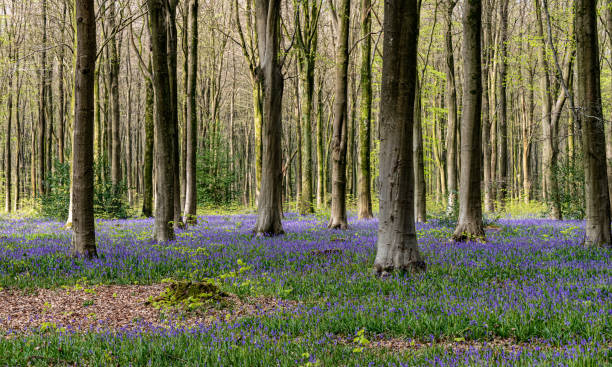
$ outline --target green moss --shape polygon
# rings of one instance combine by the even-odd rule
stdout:
[[[156,308],[168,309],[171,308],[183,308],[189,310],[206,309],[213,306],[223,308],[229,305],[229,294],[222,291],[213,283],[206,281],[202,282],[182,281],[170,280],[169,285],[163,293],[154,298],[150,298],[147,303]]]

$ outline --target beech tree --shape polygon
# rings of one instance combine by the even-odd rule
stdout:
[[[482,12],[481,0],[467,0],[464,5],[463,22],[464,33],[463,40],[464,80],[463,107],[461,126],[461,166],[459,200],[460,205],[458,222],[452,237],[454,241],[463,241],[467,239],[485,239],[482,219],[481,188],[480,182],[481,166],[481,124],[482,90],[481,42]]]
[[[197,221],[196,217],[197,201],[196,172],[197,148],[197,96],[198,40],[198,0],[190,0],[190,21],[191,43],[189,47],[188,93],[187,113],[185,117],[190,119],[185,121],[186,127],[186,179],[184,219],[184,223],[195,224]]]
[[[604,125],[601,98],[599,47],[597,29],[597,0],[576,0],[575,7],[575,27],[577,67],[577,82],[579,117],[582,125],[582,136],[584,155],[586,222],[586,231],[585,244],[597,246],[612,246],[611,231],[610,203],[608,187]]]
[[[174,144],[174,120],[172,116],[172,105],[170,91],[170,81],[168,57],[168,19],[166,13],[169,9],[166,0],[147,0],[151,36],[153,81],[155,93],[155,154],[156,176],[155,225],[154,232],[156,241],[161,242],[169,241],[174,239],[173,222],[175,218],[174,202],[175,198],[175,177],[173,144]]]
[[[94,74],[96,62],[96,30],[94,0],[76,0],[75,5],[77,47],[76,52],[75,85],[75,113],[73,137],[73,214],[73,221],[72,254],[76,256],[84,256],[90,258],[97,256],[95,239],[94,202],[94,171],[93,167],[94,159],[93,149],[94,145]]]
[[[331,149],[332,155],[332,192],[331,215],[328,226],[328,228],[335,229],[344,229],[348,228],[348,223],[346,209],[346,158],[347,154],[348,94],[349,39],[350,26],[350,16],[351,12],[350,0],[341,0],[339,8],[339,14],[333,14],[336,20],[338,31],[336,58],[335,102],[334,107],[334,118]]]
[[[380,173],[381,177],[379,226],[376,258],[374,265],[376,274],[383,276],[395,270],[404,271],[421,271],[426,269],[426,265],[421,256],[417,243],[414,218],[414,180],[412,150],[415,93],[417,77],[416,63],[419,28],[419,13],[416,0],[385,0],[383,64],[380,132],[381,136],[380,159]]]
[[[258,45],[260,65],[258,69],[258,76],[263,82],[263,113],[262,138],[263,149],[262,154],[261,188],[258,199],[258,216],[254,232],[263,235],[273,236],[283,233],[281,218],[282,172],[282,152],[281,148],[282,124],[282,104],[284,81],[279,60],[280,42],[280,6],[281,0],[256,0],[256,22],[258,38]]]

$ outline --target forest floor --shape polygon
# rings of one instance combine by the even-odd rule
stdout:
[[[98,258],[91,261],[69,258],[70,233],[58,222],[32,219],[0,221],[0,366],[46,365],[111,366],[364,366],[562,365],[591,366],[612,365],[612,250],[582,247],[583,221],[503,220],[487,230],[487,243],[448,243],[452,228],[436,222],[417,225],[419,244],[429,268],[422,274],[394,275],[383,280],[373,276],[377,222],[352,220],[349,231],[325,230],[326,218],[289,215],[284,222],[286,235],[274,238],[254,237],[251,232],[255,219],[253,215],[201,216],[197,225],[177,232],[177,240],[163,245],[152,242],[152,220],[101,221],[97,222]],[[175,304],[164,303],[159,296],[176,284],[188,281],[214,285],[220,296],[204,293]]]

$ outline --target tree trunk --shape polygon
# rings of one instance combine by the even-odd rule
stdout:
[[[417,77],[416,81],[417,85],[415,96],[413,144],[413,150],[415,186],[415,221],[419,223],[424,223],[427,221],[426,208],[426,192],[425,173],[422,124],[422,99],[420,82]]]
[[[186,182],[184,220],[186,223],[193,224],[197,223],[196,211],[197,207],[196,168],[197,158],[197,77],[198,55],[197,49],[198,45],[198,0],[191,0],[190,6],[191,20],[191,40],[189,60],[188,93],[188,97],[187,114],[185,119],[187,148],[186,162],[185,166],[186,170]]]
[[[545,193],[544,197],[548,205],[550,218],[559,220],[562,218],[561,207],[559,197],[559,189],[555,169],[557,164],[554,143],[554,136],[552,118],[552,103],[550,74],[546,51],[546,40],[544,30],[540,4],[540,0],[535,0],[535,6],[538,31],[538,35],[541,39],[541,46],[539,52],[539,59],[543,69],[544,73],[540,86],[543,99],[542,104],[542,115],[541,124],[543,144],[542,149],[543,193]]]
[[[447,213],[451,213],[454,209],[457,193],[457,97],[455,77],[455,67],[453,50],[452,29],[452,20],[453,10],[456,4],[456,0],[446,0],[447,6],[445,17],[446,28],[445,37],[446,81],[446,104],[448,120],[448,127],[446,139],[447,155],[447,190],[448,194]]]
[[[395,270],[404,271],[421,271],[427,268],[420,254],[416,237],[413,202],[414,198],[413,186],[414,182],[412,148],[415,92],[417,76],[417,58],[419,27],[417,0],[389,0],[385,2],[384,23],[383,27],[385,32],[383,58],[380,133],[381,137],[380,158],[381,187],[380,192],[380,221],[377,246],[377,253],[374,265],[376,274],[383,276]]]
[[[459,200],[460,204],[458,223],[453,235],[453,241],[462,241],[474,239],[484,240],[485,236],[483,227],[480,178],[481,170],[481,122],[482,88],[481,41],[481,17],[482,13],[481,0],[467,0],[464,5],[463,24],[464,28],[463,49],[464,71],[463,111],[461,125],[461,170]]]
[[[174,216],[173,224],[175,228],[182,228],[183,226],[181,211],[182,211],[180,199],[181,192],[180,181],[179,129],[178,120],[178,78],[177,71],[178,63],[177,58],[178,42],[178,38],[176,20],[176,11],[179,0],[168,0],[166,7],[166,17],[168,21],[167,29],[168,33],[167,38],[169,75],[170,91],[171,120],[172,126],[171,130],[172,142],[173,175],[174,183],[173,187],[174,197],[173,205],[174,211]]]
[[[96,32],[94,0],[76,0],[77,36],[77,61],[75,73],[75,116],[73,134],[73,221],[72,254],[76,256],[83,256],[90,258],[97,256],[95,237],[94,205],[94,170],[93,166],[94,156],[93,152],[94,142],[94,81],[96,57]]]
[[[509,181],[508,172],[508,137],[507,110],[507,96],[506,92],[507,84],[508,45],[508,2],[500,1],[500,45],[499,64],[497,79],[497,90],[498,108],[497,112],[498,120],[498,153],[497,157],[498,161],[498,199],[500,207],[503,211],[508,194],[508,185]]]
[[[152,47],[153,80],[155,93],[155,109],[156,113],[155,124],[155,162],[156,168],[155,233],[156,242],[166,242],[174,239],[174,232],[172,223],[174,218],[175,181],[174,177],[173,132],[174,127],[173,122],[170,89],[170,81],[168,59],[168,27],[163,0],[147,0],[149,12],[149,22],[151,31]]]
[[[47,100],[45,96],[47,91],[47,79],[46,81],[47,73],[47,0],[43,0],[42,4],[43,36],[41,58],[41,70],[40,74],[41,80],[40,90],[39,121],[37,139],[38,137],[38,142],[37,146],[38,150],[36,180],[37,192],[39,196],[45,195],[45,187],[46,171],[45,173],[46,161],[45,151],[46,145],[46,129],[47,131],[46,113],[47,109],[46,104]]]
[[[482,114],[483,118],[482,122],[483,164],[484,164],[483,171],[484,200],[485,210],[489,212],[494,212],[494,202],[492,192],[493,188],[492,183],[493,176],[491,166],[492,157],[491,133],[491,126],[489,100],[489,81],[488,83],[491,48],[491,34],[490,30],[491,16],[491,11],[487,0],[483,9],[484,22],[482,35],[483,43],[483,57],[482,84],[483,88],[482,109]]]
[[[142,212],[144,217],[152,217],[153,213],[153,172],[154,138],[154,106],[155,100],[153,82],[148,76],[146,82],[145,113],[144,121],[145,129],[144,154],[143,190],[143,207]],[[151,70],[151,62],[149,59],[149,70]]]
[[[609,191],[610,200],[612,205],[612,143],[612,123],[605,124],[606,128],[606,140],[607,162],[607,172]],[[609,39],[609,44],[612,48],[612,2],[610,1],[605,2],[606,12],[605,10],[606,18],[606,28]],[[573,133],[567,135],[573,140]],[[568,145],[569,143],[569,137],[568,138]]]
[[[118,51],[117,42],[115,34],[116,30],[116,6],[115,2],[110,2],[108,11],[109,13],[109,24],[111,35],[109,46],[110,58],[109,79],[110,83],[111,105],[112,116],[111,117],[111,153],[111,181],[116,191],[122,180],[121,173],[121,163],[120,165],[121,153],[120,115],[119,88],[120,56]]]
[[[323,77],[320,77],[318,92],[317,127],[316,126],[317,142],[317,192],[316,196],[317,200],[317,207],[320,209],[327,205],[324,203],[325,191],[325,184],[324,180],[326,163],[325,165],[324,146],[324,131],[323,100],[322,93]]]
[[[361,107],[359,133],[358,206],[358,214],[360,219],[369,219],[373,217],[371,191],[371,163],[370,159],[371,151],[371,129],[372,107],[372,67],[371,65],[372,41],[370,33],[372,32],[371,0],[361,0],[361,7],[362,17],[361,35],[364,39],[361,48]]]
[[[350,0],[341,0],[339,19],[340,28],[338,36],[336,55],[336,91],[334,109],[334,115],[333,134],[331,147],[332,153],[332,196],[331,215],[328,228],[335,229],[348,229],[348,223],[346,209],[346,176],[347,142],[347,125],[348,121],[347,110],[348,80],[349,48],[348,44],[350,28]]]
[[[600,66],[597,27],[597,0],[576,0],[575,11],[575,20],[577,68],[578,75],[577,82],[579,112],[582,125],[582,137],[584,154],[586,221],[586,233],[585,244],[590,245],[612,246],[610,223],[610,206],[606,166],[606,159],[604,125],[601,100],[600,79]]]
[[[263,97],[262,154],[261,189],[258,199],[258,218],[253,231],[258,234],[270,236],[278,235],[283,233],[281,220],[282,178],[282,148],[281,144],[282,132],[282,102],[284,82],[281,67],[278,60],[280,36],[280,0],[256,0],[256,19],[260,65],[258,69],[258,77],[263,83]]]
[[[8,115],[7,120],[5,142],[5,152],[6,150],[5,162],[5,211],[10,214],[12,207],[12,154],[11,141],[12,135],[11,131],[12,129],[13,107],[13,77],[9,76],[8,84],[7,113]]]

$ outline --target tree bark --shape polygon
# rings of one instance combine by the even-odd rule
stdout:
[[[154,149],[154,109],[155,99],[153,85],[153,80],[148,77],[146,78],[145,115],[144,119],[145,129],[144,154],[143,187],[143,216],[148,217],[153,217],[153,171]],[[149,70],[151,70],[151,62],[149,59]]]
[[[447,6],[445,17],[446,28],[445,37],[446,97],[446,102],[448,125],[446,140],[447,154],[446,160],[447,164],[447,190],[448,194],[447,209],[448,214],[453,212],[457,194],[457,97],[455,75],[455,69],[452,33],[452,15],[456,4],[456,0],[446,0]]]
[[[340,28],[338,36],[336,55],[336,91],[334,109],[334,115],[333,132],[331,148],[332,152],[332,196],[331,215],[328,228],[333,229],[348,229],[348,223],[346,209],[346,170],[347,148],[347,130],[348,118],[347,114],[348,78],[349,50],[348,44],[350,28],[349,29],[351,5],[349,0],[341,0],[339,19]]]
[[[46,97],[47,87],[47,8],[47,0],[42,0],[43,36],[41,58],[41,69],[40,73],[41,81],[39,96],[40,100],[39,105],[39,114],[38,135],[37,133],[38,142],[37,146],[38,150],[38,156],[36,178],[37,194],[42,197],[45,193],[46,165],[46,155],[45,157],[47,123],[46,119],[47,115]]]
[[[548,205],[550,218],[560,220],[562,217],[560,200],[559,199],[559,189],[555,170],[557,163],[552,117],[552,101],[550,75],[549,67],[546,52],[546,40],[544,30],[540,4],[540,0],[535,0],[535,6],[538,31],[538,35],[541,39],[541,46],[539,50],[539,59],[543,69],[543,76],[540,87],[543,99],[542,104],[542,118],[541,124],[543,144],[542,149],[543,193],[545,193],[544,197]]]
[[[75,115],[73,135],[73,221],[72,252],[73,256],[96,257],[94,209],[93,201],[94,191],[94,170],[93,166],[94,128],[94,80],[96,57],[96,33],[94,0],[76,0],[77,59],[75,74]]]
[[[116,191],[122,180],[121,163],[121,139],[120,126],[121,122],[120,117],[121,115],[119,97],[119,82],[120,60],[115,33],[116,33],[116,2],[110,2],[108,11],[109,13],[109,25],[111,34],[110,38],[109,47],[110,58],[109,63],[109,74],[111,101],[111,109],[112,113],[111,120],[111,153],[111,181]]]
[[[499,15],[500,25],[500,40],[499,49],[500,49],[497,80],[497,90],[498,108],[497,112],[498,120],[498,152],[497,156],[498,162],[498,199],[500,207],[503,211],[508,194],[509,177],[508,176],[508,139],[507,106],[507,76],[508,54],[508,1],[500,1],[500,11]]]
[[[459,200],[460,204],[458,223],[452,238],[455,242],[475,239],[484,240],[485,236],[483,227],[480,178],[481,170],[481,123],[482,89],[481,40],[481,19],[482,11],[481,0],[467,0],[464,5],[463,24],[464,29],[463,48],[464,72],[463,110],[461,125],[461,170]]]
[[[279,63],[280,35],[280,0],[256,0],[256,19],[260,65],[257,71],[258,76],[263,86],[263,96],[262,155],[261,188],[258,199],[258,218],[253,231],[258,234],[270,236],[282,234],[283,230],[281,221],[282,177],[282,148],[281,144],[282,132],[282,102],[284,82],[281,67]]]
[[[377,246],[377,253],[374,265],[376,274],[383,276],[395,270],[404,271],[421,271],[426,269],[426,265],[421,256],[417,243],[414,219],[413,165],[412,148],[415,92],[417,75],[417,58],[419,27],[417,0],[387,0],[385,4],[384,27],[385,37],[384,41],[380,133],[381,142],[380,153],[380,172],[381,178],[380,201],[380,221]]]
[[[415,96],[413,140],[414,178],[415,176],[415,221],[419,223],[424,223],[427,221],[426,208],[426,189],[425,174],[424,155],[423,142],[422,119],[422,99],[420,82],[417,77],[417,84]]]
[[[153,79],[155,94],[155,109],[156,113],[155,124],[155,154],[156,176],[155,224],[154,229],[156,242],[166,242],[174,239],[174,232],[172,223],[174,219],[174,207],[175,191],[173,141],[174,122],[172,114],[168,57],[168,24],[163,0],[147,0],[149,12],[149,22],[151,30],[152,48]]]
[[[197,223],[196,211],[197,207],[196,168],[197,158],[197,94],[198,38],[198,0],[191,0],[190,6],[191,20],[191,40],[189,60],[188,95],[187,115],[185,121],[186,126],[187,144],[187,151],[185,167],[186,169],[186,178],[184,219],[185,223],[192,224]]]
[[[584,154],[586,221],[586,232],[585,245],[612,247],[610,221],[610,205],[606,165],[605,139],[600,86],[600,70],[599,49],[597,29],[597,0],[576,0],[575,11],[575,20],[577,68],[578,75],[577,82],[579,113],[582,126],[582,137]]]
[[[372,108],[372,68],[371,63],[372,55],[372,40],[370,34],[372,30],[372,21],[371,10],[372,4],[371,0],[361,0],[361,6],[362,18],[361,35],[364,39],[361,48],[361,107],[359,131],[359,152],[358,197],[358,213],[360,219],[369,219],[373,217],[372,207],[371,180],[371,163],[370,159],[371,151],[371,130]]]

